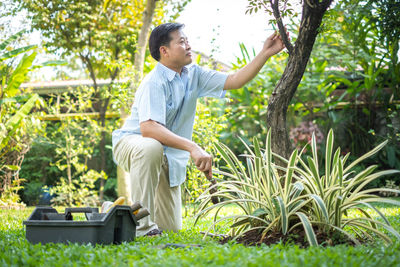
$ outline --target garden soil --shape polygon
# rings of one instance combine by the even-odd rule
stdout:
[[[284,235],[279,232],[271,232],[268,234],[261,240],[262,236],[262,231],[259,229],[251,230],[242,236],[236,239],[236,242],[242,244],[246,246],[260,246],[261,244],[272,245],[279,243],[288,244],[293,244],[298,246],[302,248],[308,247],[309,245],[307,238],[303,229],[294,230],[290,235]],[[325,233],[314,229],[318,243],[323,246],[333,246],[341,244],[345,244],[353,246],[355,244],[346,237],[340,234],[332,234],[332,236],[329,236]],[[220,243],[224,244],[234,239],[231,236],[220,239]]]

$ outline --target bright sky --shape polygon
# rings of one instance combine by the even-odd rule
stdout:
[[[248,4],[248,0],[192,0],[185,8],[177,22],[185,23],[185,31],[193,50],[202,52],[206,54],[212,54],[216,59],[228,64],[235,62],[235,56],[241,56],[239,44],[242,41],[250,52],[254,48],[257,53],[260,50],[265,39],[273,32],[272,27],[268,25],[268,17],[266,13],[262,11],[251,15],[245,14]],[[216,53],[211,51],[216,48]]]

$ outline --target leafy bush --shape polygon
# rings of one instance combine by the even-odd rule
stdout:
[[[216,210],[213,227],[221,221],[230,221],[231,229],[230,234],[236,239],[243,236],[251,231],[259,230],[260,234],[258,241],[262,242],[267,235],[273,233],[279,233],[283,237],[299,231],[301,225],[310,245],[318,245],[318,240],[315,232],[329,238],[339,234],[357,244],[378,237],[387,243],[392,243],[385,231],[389,232],[400,240],[400,236],[392,227],[384,215],[375,207],[375,203],[388,203],[400,205],[399,201],[382,198],[373,194],[380,191],[395,192],[400,191],[391,189],[363,189],[368,183],[384,175],[400,173],[396,170],[374,172],[378,166],[373,165],[357,173],[352,170],[358,163],[374,154],[384,147],[386,141],[345,167],[349,154],[343,156],[339,147],[333,155],[333,131],[331,130],[327,137],[325,152],[324,175],[321,175],[318,162],[316,138],[313,134],[311,145],[312,156],[307,156],[307,162],[303,161],[299,152],[295,149],[288,161],[271,151],[271,137],[269,131],[266,141],[266,146],[264,152],[260,147],[259,141],[255,137],[253,143],[253,149],[246,147],[250,154],[244,155],[246,159],[246,167],[241,163],[233,152],[226,146],[222,144],[216,144],[217,149],[227,164],[227,171],[220,171],[227,179],[214,185],[219,191],[214,195],[222,197],[223,201],[215,205],[208,206],[212,196],[209,189],[200,196],[201,204],[197,219],[204,217],[212,210]],[[234,203],[241,209],[242,213],[238,215],[225,216],[217,220],[218,213],[221,208]],[[355,207],[361,212],[361,216],[357,218],[346,218],[347,212]],[[377,211],[383,222],[373,219],[367,208]],[[287,167],[281,167],[273,162],[276,158],[287,163]]]
[[[41,198],[43,194],[43,188],[42,190],[43,184],[44,183],[38,182],[32,182],[24,185],[24,187],[22,199],[26,204],[31,206],[36,205],[38,205]]]
[[[35,46],[29,46],[21,47],[16,49],[11,47],[12,43],[22,36],[24,32],[22,31],[13,35],[0,44],[0,206],[8,206],[19,205],[20,199],[17,193],[20,188],[23,180],[19,178],[19,170],[25,154],[29,149],[29,145],[32,137],[39,125],[39,121],[33,118],[28,116],[32,108],[36,106],[39,101],[39,96],[35,94],[31,95],[25,95],[19,89],[21,83],[25,80],[28,73],[36,56],[36,51],[29,53],[37,47]],[[23,56],[14,64],[13,60],[23,53]]]
[[[59,97],[63,100],[53,105],[49,105],[50,112],[59,116],[59,121],[47,126],[51,129],[48,130],[45,142],[53,146],[56,155],[50,165],[56,166],[63,174],[59,179],[56,185],[49,189],[49,193],[54,196],[52,202],[58,205],[78,205],[97,202],[97,191],[95,187],[95,183],[97,179],[104,179],[108,176],[103,172],[98,172],[93,169],[88,169],[88,161],[92,158],[95,148],[93,144],[96,144],[100,138],[101,128],[97,121],[95,121],[85,114],[85,111],[90,110],[94,104],[91,100],[94,93],[94,89],[89,87],[84,87],[74,90],[73,94],[64,93]],[[68,114],[69,113],[75,113],[75,117]],[[52,102],[50,98],[49,104]]]
[[[359,172],[354,172],[353,169],[356,165],[365,159],[375,154],[385,146],[387,142],[384,142],[346,166],[349,153],[342,157],[340,147],[333,153],[334,141],[333,131],[331,130],[327,136],[324,169],[324,175],[319,171],[317,150],[315,137],[314,135],[311,143],[312,151],[312,156],[307,156],[307,164],[300,158],[298,159],[301,167],[294,169],[297,175],[296,179],[304,184],[307,196],[312,199],[312,205],[309,205],[306,209],[311,222],[321,231],[331,234],[335,229],[347,235],[354,243],[359,244],[358,239],[363,240],[372,240],[374,237],[371,233],[375,234],[386,242],[391,244],[391,240],[382,230],[382,228],[391,233],[400,240],[400,235],[393,229],[386,218],[379,210],[375,208],[375,203],[388,203],[400,205],[400,202],[376,196],[375,194],[381,191],[396,192],[396,190],[379,188],[365,189],[365,186],[372,181],[382,176],[399,173],[399,170],[388,170],[376,172],[378,165],[372,165]],[[354,219],[349,219],[345,216],[349,210],[356,207],[364,215]],[[377,212],[381,217],[383,223],[373,218],[364,208],[371,208]],[[355,238],[348,233],[349,230],[354,233]],[[382,227],[378,229],[378,225]]]

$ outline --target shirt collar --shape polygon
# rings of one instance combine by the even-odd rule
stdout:
[[[179,75],[178,73],[170,69],[164,65],[162,63],[158,62],[158,66],[162,72],[168,80],[168,81],[172,81],[174,79],[175,75]],[[188,73],[188,69],[185,65],[182,69],[182,74],[186,74]]]

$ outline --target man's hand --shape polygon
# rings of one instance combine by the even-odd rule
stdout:
[[[268,51],[268,55],[269,53],[271,56],[276,54],[285,48],[285,46],[282,40],[282,38],[276,30],[272,35],[268,37],[264,43],[263,50]],[[287,31],[286,33],[289,38],[289,34]]]
[[[196,144],[190,152],[191,157],[196,165],[197,169],[205,173],[207,177],[212,177],[212,156],[205,151],[200,147]]]
[[[255,77],[262,67],[270,57],[276,54],[282,50],[285,46],[279,34],[275,31],[272,35],[267,38],[265,42],[261,52],[248,64],[239,70],[235,73],[229,75],[224,85],[224,90],[237,89],[243,86],[249,81]],[[288,32],[287,34],[288,38],[289,36]]]
[[[141,132],[143,137],[149,137],[157,140],[164,145],[175,148],[187,151],[189,152],[197,168],[201,171],[208,174],[208,177],[212,177],[212,156],[206,152],[199,146],[193,142],[185,138],[179,136],[175,134],[160,124],[155,121],[149,120],[141,123],[140,126]]]

